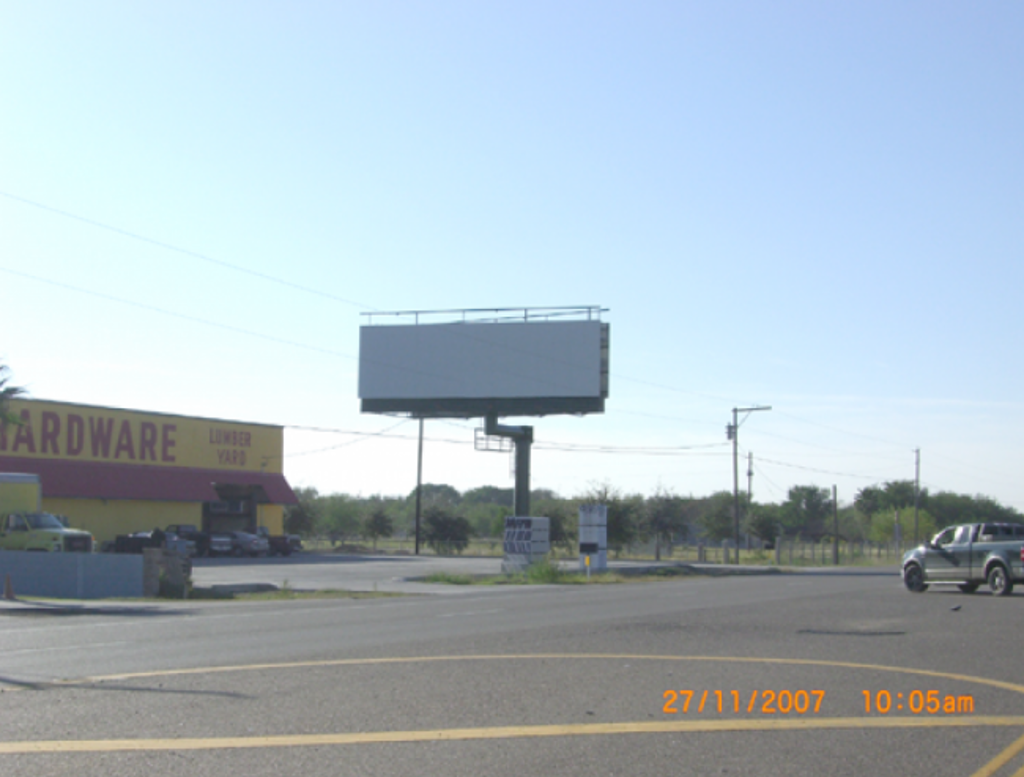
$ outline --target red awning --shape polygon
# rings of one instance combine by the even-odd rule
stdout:
[[[120,464],[65,460],[36,459],[0,456],[0,471],[40,475],[43,498],[78,498],[197,502],[220,501],[215,486],[261,486],[271,504],[297,504],[297,498],[282,474]]]

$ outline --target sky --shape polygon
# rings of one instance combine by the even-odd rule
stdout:
[[[610,392],[604,414],[509,420],[534,425],[533,486],[572,496],[604,483],[627,493],[710,494],[733,486],[732,448],[725,433],[734,407],[772,406],[740,420],[741,486],[752,454],[754,500],[779,502],[793,485],[835,486],[845,504],[864,486],[914,477],[918,448],[922,488],[986,495],[1024,511],[1019,445],[1023,437],[1020,297],[1024,275],[1024,6],[1016,2],[427,2],[0,2],[0,360],[35,398],[285,425],[285,474],[292,485],[353,494],[407,494],[416,486],[416,421],[361,413],[357,391],[359,327],[373,311],[598,305],[611,328]],[[475,420],[426,421],[423,479],[461,489],[514,484],[510,456],[473,450]]]

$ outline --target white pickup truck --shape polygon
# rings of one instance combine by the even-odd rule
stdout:
[[[902,576],[906,588],[913,592],[923,592],[932,584],[956,584],[964,593],[973,593],[982,583],[987,583],[993,594],[1003,596],[1011,594],[1015,583],[1024,583],[1024,524],[980,523],[954,526],[943,529],[931,540],[905,553],[902,560]]]

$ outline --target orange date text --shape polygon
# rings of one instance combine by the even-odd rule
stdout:
[[[680,690],[666,690],[663,694],[664,703],[662,709],[665,714],[717,713],[754,714],[797,714],[819,713],[825,696],[825,690],[757,690],[749,691],[727,690],[708,690],[698,691],[684,689]]]

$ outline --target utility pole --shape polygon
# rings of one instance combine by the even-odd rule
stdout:
[[[838,567],[839,561],[839,546],[838,515],[837,487],[834,483],[832,490],[833,512],[833,565]]]
[[[915,482],[914,505],[914,544],[915,546],[919,543],[918,533],[920,482],[920,447],[915,450]]]
[[[753,475],[752,462],[752,452],[748,452],[748,466],[747,471],[748,487],[747,491],[748,503],[748,508],[752,500],[752,479]]]
[[[740,530],[740,521],[738,473],[738,430],[740,423],[737,415],[742,412],[747,414],[744,419],[752,412],[772,410],[771,406],[756,406],[758,407],[732,408],[733,419],[732,424],[727,426],[727,439],[731,439],[733,444],[734,505],[734,521],[735,563],[739,564]]]

